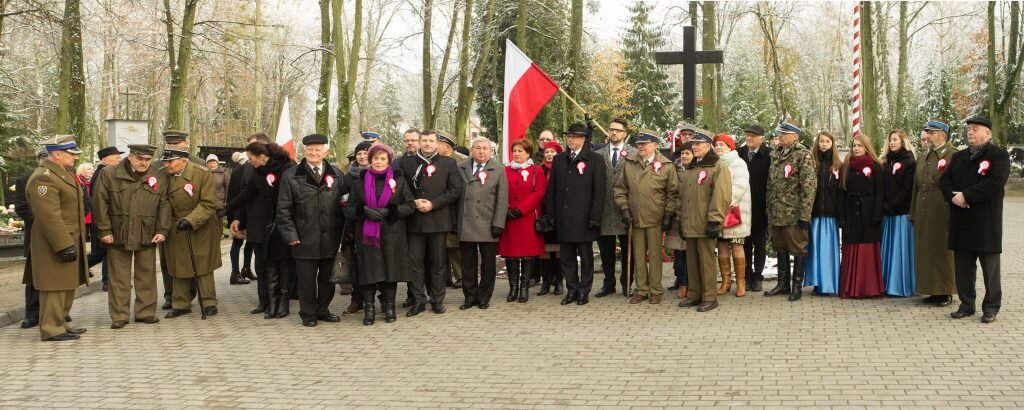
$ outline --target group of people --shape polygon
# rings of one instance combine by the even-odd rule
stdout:
[[[563,134],[565,147],[547,130],[535,142],[525,138],[511,141],[507,159],[495,158],[495,143],[481,136],[470,140],[468,157],[458,152],[455,139],[441,131],[410,129],[403,134],[404,152],[397,153],[374,132],[365,131],[344,169],[329,162],[329,138],[315,133],[302,138],[301,161],[260,133],[249,136],[241,167],[229,177],[192,158],[186,131],[165,131],[160,167],[152,164],[157,147],[131,144],[127,157],[107,164],[92,177],[90,201],[71,172],[80,152],[72,136],[61,135],[46,143],[38,167],[18,191],[34,222],[27,232],[26,294],[39,292],[39,328],[42,340],[75,340],[86,330],[68,325],[74,289],[86,281],[84,203],[91,202],[91,225],[107,256],[111,328],[124,328],[132,317],[139,323],[157,323],[156,263],[158,252],[164,279],[166,319],[187,315],[198,297],[203,318],[217,314],[217,296],[212,273],[221,266],[220,243],[224,224],[251,249],[259,302],[251,312],[269,319],[288,317],[293,294],[299,299],[299,316],[304,327],[342,320],[328,309],[337,289],[332,277],[339,254],[351,265],[352,302],[343,314],[363,313],[363,324],[372,326],[377,318],[377,300],[386,322],[396,322],[397,284],[407,283],[406,316],[444,312],[447,287],[462,288],[461,310],[490,308],[500,256],[508,272],[508,302],[528,303],[531,284],[540,279],[540,295],[565,293],[561,305],[589,303],[595,274],[593,243],[597,241],[604,278],[596,298],[617,294],[616,281],[630,304],[663,302],[662,268],[667,250],[672,250],[680,306],[706,312],[717,308],[719,297],[735,289],[736,297],[761,290],[769,237],[779,261],[778,284],[764,295],[787,295],[791,302],[801,299],[803,286],[814,286],[814,294],[854,298],[929,295],[923,302],[944,307],[958,293],[961,303],[953,318],[975,315],[975,269],[979,259],[985,276],[984,322],[994,321],[1000,304],[999,276],[1003,191],[1009,172],[1009,154],[991,143],[991,124],[984,118],[967,119],[967,150],[957,151],[948,141],[949,125],[929,120],[921,135],[925,150],[918,152],[901,129],[890,132],[880,157],[865,134],[854,136],[850,153],[842,160],[834,136],[820,131],[809,149],[799,143],[800,126],[786,119],[778,127],[778,146],[766,145],[762,126],[747,126],[741,148],[731,136],[684,125],[672,150],[662,150],[658,132],[646,129],[631,131],[627,119],[613,119],[604,145],[591,144],[594,121],[587,115],[585,124],[573,124]],[[231,283],[246,283],[238,268],[233,265]],[[240,239],[232,246],[233,254],[242,248]],[[128,308],[135,288],[134,313]]]

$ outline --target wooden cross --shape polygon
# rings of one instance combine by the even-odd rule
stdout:
[[[118,94],[125,96],[125,119],[128,119],[130,116],[130,106],[129,104],[131,96],[141,94],[137,92],[130,92],[130,85],[126,87],[124,92]]]
[[[696,51],[695,30],[693,26],[684,26],[684,42],[682,51],[668,52],[655,52],[656,63],[669,65],[674,64],[682,64],[684,73],[683,84],[684,119],[693,123],[695,119],[696,95],[696,65],[701,64],[722,64],[724,60],[724,52],[720,50],[712,50]]]

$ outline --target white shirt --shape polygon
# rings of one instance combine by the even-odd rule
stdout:
[[[617,145],[611,144],[609,144],[609,158],[611,159],[617,155],[621,155],[622,152],[625,151],[624,146],[625,145],[624,140],[623,142]],[[613,150],[618,149],[618,152],[617,152]]]

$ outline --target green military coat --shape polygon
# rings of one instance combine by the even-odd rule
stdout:
[[[46,159],[31,175],[26,186],[26,194],[35,219],[32,228],[32,236],[30,258],[31,271],[26,271],[25,275],[38,291],[68,291],[88,283],[87,276],[85,236],[83,192],[75,177],[68,171]],[[72,262],[63,262],[57,257],[57,252],[75,245],[78,253],[77,261]]]
[[[673,162],[659,153],[655,153],[654,160],[651,165],[646,165],[638,153],[631,153],[625,158],[622,170],[613,187],[615,205],[620,209],[629,209],[633,220],[633,227],[638,228],[660,227],[666,214],[675,214],[678,205],[679,189],[676,170]]]
[[[810,222],[814,203],[817,184],[817,174],[811,158],[809,150],[798,142],[785,151],[781,145],[771,151],[771,162],[767,192],[767,214],[769,226],[783,227],[797,225],[799,221]]]
[[[942,146],[929,151],[918,157],[914,180],[913,192],[909,217],[914,227],[915,241],[914,253],[916,269],[915,285],[917,294],[926,295],[956,295],[953,252],[948,249],[949,219],[950,215],[949,207],[940,188],[940,177],[947,169],[957,149],[948,142]]]
[[[129,161],[126,157],[117,165],[110,167],[102,173],[92,187],[93,211],[93,222],[101,238],[112,234],[114,242],[105,246],[131,251],[157,246],[151,242],[156,233],[166,235],[171,226],[170,208],[167,202],[167,184],[160,182],[160,171],[151,166],[147,173],[140,175],[131,170]]]
[[[169,233],[164,247],[169,273],[175,278],[190,278],[193,274],[190,256],[188,239],[186,233],[176,229],[177,222],[184,218],[192,224],[191,241],[197,272],[200,276],[211,273],[222,265],[220,242],[222,230],[216,217],[216,193],[212,173],[207,169],[190,162],[178,176],[162,171],[160,180],[167,187],[166,198],[170,208],[171,220]]]
[[[682,235],[686,238],[707,238],[706,230],[709,223],[713,222],[722,224],[731,202],[732,190],[732,180],[731,171],[717,155],[709,151],[699,162],[696,160],[687,167],[680,182],[681,200],[678,201],[678,212]]]

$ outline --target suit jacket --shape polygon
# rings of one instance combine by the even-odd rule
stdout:
[[[770,171],[771,159],[770,155],[771,151],[766,144],[762,144],[755,153],[752,161],[749,157],[750,148],[744,145],[736,150],[738,155],[747,165],[750,178],[751,208],[751,227],[752,231],[764,230],[768,226],[766,208],[767,188]]]
[[[597,239],[600,233],[600,226],[605,206],[602,202],[606,199],[607,179],[605,164],[598,154],[585,146],[573,161],[569,161],[569,150],[559,154],[553,159],[546,198],[546,209],[553,215],[558,235],[558,241],[563,243],[580,242],[591,242]]]
[[[433,209],[429,212],[423,213],[418,211],[411,216],[407,222],[407,232],[414,233],[429,233],[452,232],[456,231],[456,218],[457,204],[465,189],[465,182],[458,172],[455,160],[437,153],[430,158],[428,162],[417,156],[404,157],[400,163],[400,169],[410,186],[415,199],[426,199],[431,201]]]
[[[636,149],[624,143],[620,157],[613,168],[610,157],[611,149],[610,144],[606,144],[593,152],[603,158],[606,169],[606,187],[604,203],[604,209],[601,220],[600,236],[619,235],[627,235],[626,228],[622,222],[622,210],[615,204],[614,197],[614,186],[619,179],[625,167],[626,157],[637,153]]]

